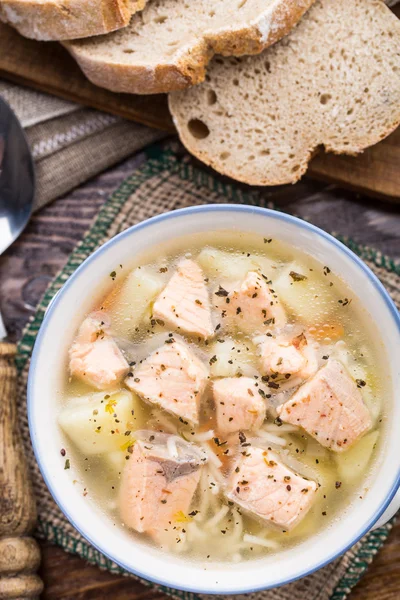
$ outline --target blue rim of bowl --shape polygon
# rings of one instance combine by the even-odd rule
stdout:
[[[287,579],[253,588],[245,586],[228,590],[213,589],[209,590],[193,585],[187,587],[174,582],[163,581],[146,573],[140,572],[118,560],[92,541],[90,535],[77,526],[69,514],[67,507],[57,493],[41,463],[34,433],[33,420],[33,387],[34,373],[40,350],[41,343],[52,314],[56,309],[62,295],[74,282],[75,278],[88,268],[109,247],[140,230],[172,218],[178,218],[193,214],[208,212],[252,213],[290,223],[307,230],[326,240],[360,268],[379,293],[397,326],[397,331],[400,337],[400,314],[385,288],[378,278],[362,260],[341,242],[323,230],[309,223],[291,215],[266,208],[244,205],[219,204],[196,206],[179,209],[158,215],[133,226],[113,237],[90,255],[73,273],[50,303],[37,336],[30,364],[27,393],[27,407],[29,428],[35,457],[45,482],[56,503],[72,525],[88,542],[102,554],[128,572],[160,586],[196,594],[214,594],[227,595],[252,593],[280,587],[305,577],[324,567],[345,553],[365,535],[367,534],[389,506],[400,486],[400,464],[394,482],[385,500],[380,507],[349,543],[342,546],[324,560],[305,570]]]

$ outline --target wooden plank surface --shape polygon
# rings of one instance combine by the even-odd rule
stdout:
[[[9,26],[0,23],[0,76],[54,95],[88,106],[102,110],[157,128],[173,131],[173,125],[168,109],[165,95],[146,96],[113,93],[93,85],[84,76],[75,62],[60,44],[52,42],[38,42],[26,39],[21,36]]]
[[[100,600],[112,598],[112,600],[171,600],[167,596],[143,585],[132,579],[100,571],[97,567],[89,565],[76,556],[67,555],[61,548],[56,547],[46,542],[41,543],[43,562],[40,574],[45,583],[45,591],[42,596],[43,600]],[[349,595],[348,600],[400,600],[400,575],[399,571],[400,551],[400,523],[392,532],[386,545],[361,581]]]
[[[400,127],[380,143],[368,149],[358,157],[320,153],[312,162],[308,174],[319,179],[332,182],[354,190],[366,193],[378,198],[400,200]]]
[[[77,65],[64,48],[57,43],[47,42],[37,42],[23,38],[10,27],[0,23],[0,76],[79,103],[96,108],[151,126],[170,131],[174,130],[165,95],[143,96],[113,93],[93,85],[84,76]],[[310,165],[309,174],[316,178],[340,184],[351,189],[394,201],[400,199],[400,128],[393,134],[357,158],[319,154]],[[396,9],[400,16],[400,6]]]
[[[107,197],[143,160],[142,154],[121,164],[35,214],[30,224],[20,238],[0,259],[0,308],[12,339],[17,340],[31,313],[29,306],[35,305],[51,278],[61,269],[77,242],[81,240]],[[334,229],[343,235],[350,235],[357,242],[372,245],[396,258],[400,256],[400,218],[393,206],[381,204],[376,208],[367,198],[338,190],[324,184],[306,180],[294,186],[285,186],[266,191],[266,197],[283,210],[297,214],[328,230]],[[167,600],[167,597],[129,578],[113,575],[88,564],[83,560],[45,542],[41,542],[43,560],[40,574],[45,583],[44,600],[101,600],[111,598],[115,600]],[[400,520],[392,532],[388,541],[362,580],[350,595],[348,600],[400,600]]]

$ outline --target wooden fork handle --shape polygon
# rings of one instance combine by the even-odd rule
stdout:
[[[30,536],[36,524],[36,506],[17,420],[16,399],[16,379],[17,375],[15,363],[16,346],[12,344],[0,342],[0,600],[25,599],[38,598],[43,589],[42,582],[36,573],[40,563],[40,552],[36,541]]]

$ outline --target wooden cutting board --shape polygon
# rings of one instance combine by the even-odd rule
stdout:
[[[10,27],[0,23],[0,76],[81,104],[100,109],[151,126],[174,132],[174,127],[168,111],[166,95],[142,96],[113,93],[95,86],[86,79],[74,61],[59,43],[45,42],[37,42],[23,38]],[[400,128],[390,136],[358,157],[335,156],[321,153],[312,161],[308,174],[314,177],[333,182],[370,195],[393,201],[400,201]]]

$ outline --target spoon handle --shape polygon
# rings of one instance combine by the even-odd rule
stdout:
[[[34,529],[36,521],[36,506],[25,457],[17,419],[16,400],[16,381],[17,375],[15,361],[16,347],[12,344],[0,342],[0,600],[23,599],[38,598],[43,589],[43,584],[36,572],[40,563],[40,550],[35,540],[28,536]]]

